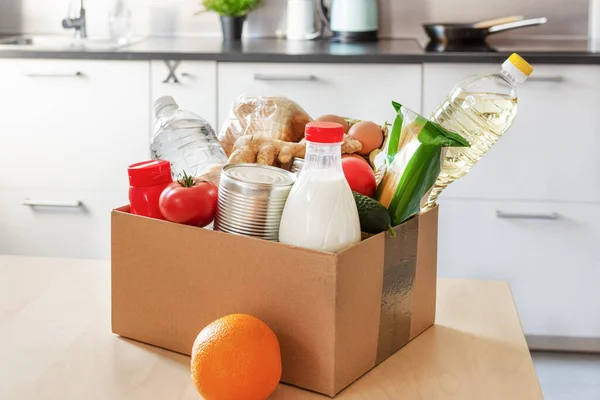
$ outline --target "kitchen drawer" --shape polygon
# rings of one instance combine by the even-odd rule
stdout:
[[[2,114],[0,121],[0,161],[11,168],[0,168],[0,187],[15,187],[105,188],[122,187],[125,191],[128,184],[126,167],[131,163],[149,158],[149,62],[124,61],[68,60],[36,60],[4,59],[0,64],[0,107]]]
[[[514,125],[496,145],[465,178],[451,185],[442,196],[450,198],[525,200],[600,201],[600,157],[596,155],[600,142],[600,66],[562,65],[538,65],[529,80],[519,88],[519,109]],[[497,70],[501,65],[475,64],[425,64],[424,69],[424,108],[427,115],[437,107],[451,88],[463,78],[472,74]]]
[[[530,335],[600,337],[600,292],[597,287],[600,280],[600,205],[568,203],[552,203],[450,200],[446,198],[440,205],[438,272],[441,277],[488,279],[510,281],[512,290],[525,333]]]
[[[228,115],[232,102],[240,95],[258,95],[285,96],[297,102],[314,118],[324,114],[332,114],[372,121],[382,124],[387,121],[393,121],[395,114],[391,104],[392,100],[400,102],[416,111],[420,110],[421,100],[421,65],[363,65],[287,64],[265,63],[219,63],[218,70],[219,125],[223,122]]]
[[[110,211],[114,208],[127,204],[127,189],[109,191],[101,189],[78,189],[18,188],[12,189],[0,188],[0,254],[8,254],[51,257],[110,259]],[[49,203],[64,207],[34,206],[23,205],[27,201],[38,204]],[[74,206],[80,200],[82,206]]]
[[[153,60],[151,64],[151,99],[150,103],[151,127],[155,121],[153,102],[161,96],[169,95],[173,97],[182,109],[191,111],[205,119],[216,129],[217,115],[217,62],[174,60],[170,61],[160,60]],[[171,75],[170,67],[174,70]]]

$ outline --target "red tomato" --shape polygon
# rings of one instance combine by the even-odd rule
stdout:
[[[357,192],[365,196],[372,197],[375,195],[377,186],[374,172],[366,161],[358,159],[354,157],[347,157],[342,159],[342,165],[345,176],[352,190]]]
[[[161,194],[159,201],[159,208],[165,219],[169,221],[193,226],[204,227],[208,225],[213,221],[217,208],[218,190],[217,186],[209,182],[187,176],[182,179],[174,182],[168,186]]]
[[[368,164],[368,161],[363,157],[357,154],[346,154],[342,156],[342,159],[347,158],[355,158],[364,162]]]

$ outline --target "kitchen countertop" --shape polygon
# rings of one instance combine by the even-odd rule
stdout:
[[[41,49],[18,47],[4,45],[0,46],[0,58],[35,58],[132,60],[171,59],[182,60],[211,60],[223,62],[296,62],[319,63],[426,63],[460,62],[469,63],[501,63],[507,56],[516,51],[533,63],[584,64],[600,64],[600,51],[590,51],[590,46],[587,40],[496,40],[492,42],[493,49],[486,51],[444,52],[431,52],[425,51],[426,44],[415,39],[382,40],[376,43],[360,44],[345,44],[333,43],[323,40],[298,42],[274,39],[251,39],[231,44],[224,44],[220,38],[146,38],[127,46],[111,50],[57,49]]]
[[[0,398],[5,399],[42,399],[55,400],[106,399],[117,400],[200,399],[191,382],[188,357],[112,335],[110,328],[110,264],[106,261],[76,260],[0,256]],[[356,400],[367,399],[541,399],[542,395],[508,284],[501,282],[439,279],[436,324],[340,394],[336,399]],[[282,384],[270,398],[292,400],[328,399],[323,396]]]

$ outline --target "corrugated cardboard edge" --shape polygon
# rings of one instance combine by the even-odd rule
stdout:
[[[410,341],[435,323],[436,303],[437,273],[438,226],[438,221],[439,207],[437,207],[419,216],[419,229],[417,251],[417,267],[413,287],[410,335]]]
[[[364,241],[357,245],[338,253],[338,258],[336,282],[335,352],[334,389],[329,393],[330,397],[335,395],[375,366],[375,357],[377,348],[380,319],[383,268],[384,256],[385,234],[380,234]]]

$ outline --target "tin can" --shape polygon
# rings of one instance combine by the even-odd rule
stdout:
[[[214,224],[214,230],[230,233],[249,236],[272,241],[278,241],[281,216],[289,193],[296,179],[294,174],[279,168],[255,164],[232,164],[224,167],[221,177],[219,190],[217,211]]]
[[[299,174],[299,173],[302,169],[304,165],[304,159],[302,158],[294,158],[293,161],[291,169],[291,172],[297,175]]]

